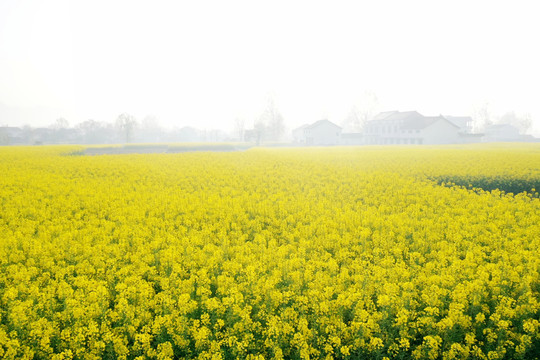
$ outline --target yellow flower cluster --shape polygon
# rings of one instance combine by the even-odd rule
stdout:
[[[481,359],[536,358],[540,352],[540,200],[536,193],[540,179],[540,145],[531,144],[494,146],[313,148],[309,149],[251,149],[243,152],[83,156],[68,156],[80,149],[73,147],[0,147],[0,357],[7,359],[299,359]],[[526,183],[529,191],[514,195],[473,184],[459,184],[450,178],[493,179]]]

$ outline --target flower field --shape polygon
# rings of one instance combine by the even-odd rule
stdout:
[[[0,358],[11,359],[440,359],[540,359],[540,144],[481,145],[436,147],[352,147],[271,149],[255,148],[241,152],[199,152],[175,154],[75,156],[81,149],[73,146],[27,147],[0,147]]]

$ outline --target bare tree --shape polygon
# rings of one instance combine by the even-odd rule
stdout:
[[[343,122],[342,125],[345,131],[350,132],[360,132],[363,127],[363,117],[359,110],[358,109],[354,104],[349,113]]]
[[[532,117],[530,113],[526,113],[522,115],[518,123],[518,127],[522,132],[523,133],[527,133],[531,130],[532,126]]]
[[[255,122],[254,127],[253,134],[255,139],[256,145],[259,146],[264,138],[265,138],[267,131],[267,127],[265,123],[260,119]]]
[[[63,117],[56,119],[54,123],[49,126],[49,127],[52,131],[51,135],[49,140],[56,143],[61,142],[59,143],[64,142],[66,141],[66,137],[69,125],[68,121],[64,118]]]
[[[135,117],[127,113],[123,113],[118,116],[115,124],[117,129],[125,136],[126,143],[129,143],[132,139],[133,133],[137,124]]]
[[[69,127],[69,122],[64,118],[62,117],[55,120],[55,121],[50,127],[55,130],[65,129]]]
[[[102,143],[106,142],[105,131],[103,124],[99,122],[92,119],[89,119],[77,125],[78,128],[82,131],[84,138],[84,142],[89,143]]]
[[[521,134],[527,133],[530,129],[532,125],[532,120],[531,115],[527,113],[522,115],[518,115],[513,111],[509,111],[500,117],[499,122],[500,123],[510,124],[514,126],[519,129]]]
[[[258,136],[259,143],[263,138],[271,141],[279,141],[284,134],[285,128],[284,119],[282,115],[277,108],[274,101],[272,97],[270,97],[266,108],[259,118],[255,124],[255,128],[256,132],[260,132],[260,136]]]
[[[477,132],[482,131],[488,126],[492,125],[493,123],[492,117],[488,102],[485,102],[479,106],[475,111],[473,118],[473,130]]]
[[[375,93],[371,91],[366,91],[363,95],[351,109],[349,113],[345,119],[342,123],[343,128],[347,131],[352,132],[361,132],[366,122],[369,120],[375,115],[379,108],[379,102],[377,97]]]
[[[245,119],[243,118],[238,117],[236,118],[235,119],[235,134],[240,142],[243,142],[245,139]]]

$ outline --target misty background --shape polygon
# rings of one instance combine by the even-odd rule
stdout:
[[[472,117],[479,125],[513,119],[513,123],[530,123],[525,132],[540,136],[539,72],[540,55],[537,51],[537,35],[540,31],[535,1],[459,1],[448,2],[438,1],[226,1],[134,1],[0,0],[0,126],[86,129],[83,134],[93,133],[88,127],[107,128],[120,139],[130,136],[121,117],[136,121],[138,133],[150,134],[150,129],[176,135],[163,140],[179,141],[191,129],[208,141],[222,141],[232,138],[242,129],[256,131],[258,122],[272,111],[278,111],[287,133],[298,126],[325,118],[345,127],[355,117],[367,116],[386,110],[415,110],[428,115],[447,114]]]

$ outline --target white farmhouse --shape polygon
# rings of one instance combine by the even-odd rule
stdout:
[[[523,141],[522,137],[519,132],[519,129],[514,126],[510,124],[498,124],[494,125],[487,126],[484,132],[485,133],[484,138],[484,142],[500,142]]]
[[[365,136],[366,144],[448,144],[461,143],[463,140],[460,134],[460,127],[442,116],[427,117],[415,111],[402,112],[396,111],[391,111],[378,114],[373,120],[367,122],[365,129]]]
[[[313,145],[317,146],[322,145],[336,145],[340,143],[340,140],[342,129],[341,127],[328,120],[324,119],[325,120],[320,120],[310,125],[306,124],[293,130],[293,136],[295,143],[306,145]]]
[[[342,128],[339,126],[328,120],[324,119],[325,120],[320,120],[304,128],[303,131],[306,145],[335,145],[339,144]]]

